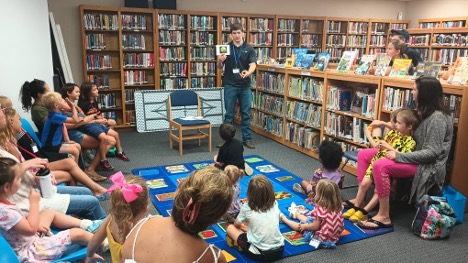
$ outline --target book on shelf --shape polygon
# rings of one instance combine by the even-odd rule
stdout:
[[[305,69],[310,69],[312,66],[315,56],[315,54],[303,54],[302,57],[299,67]]]
[[[411,59],[395,59],[389,76],[392,77],[398,77],[403,78],[407,76],[409,68],[411,67],[412,61]]]
[[[293,53],[295,58],[294,61],[294,67],[300,67],[302,58],[304,54],[306,54],[308,50],[307,48],[293,48]]]
[[[453,76],[450,76],[448,80],[449,83],[456,84],[464,85],[467,83],[468,77],[468,57],[462,57],[460,60],[460,62],[456,68]]]
[[[427,62],[423,63],[423,70],[424,68],[423,75],[426,76],[433,77],[437,78],[442,65],[443,64],[439,62],[435,62],[431,61],[432,62]]]
[[[373,63],[376,57],[375,55],[363,55],[361,58],[359,63],[355,72],[355,74],[361,75],[365,75]]]
[[[354,51],[344,51],[342,56],[339,62],[337,67],[336,72],[343,73],[348,73],[350,70],[357,56],[358,52],[357,50],[352,50]]]
[[[313,68],[319,70],[324,71],[327,69],[330,58],[331,55],[328,53],[319,53],[318,56],[317,62]]]
[[[376,69],[374,73],[375,76],[385,76],[386,72],[387,69],[391,61],[391,57],[388,56],[384,53],[378,53],[376,59],[377,57],[377,64]]]

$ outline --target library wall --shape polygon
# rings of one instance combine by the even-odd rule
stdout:
[[[418,27],[417,22],[418,19],[429,18],[437,18],[454,17],[467,16],[468,5],[468,1],[464,0],[446,0],[442,1],[438,0],[414,0],[416,1],[407,2],[406,14],[404,15],[404,19],[410,19],[410,28],[414,28]]]
[[[2,36],[0,43],[0,55],[2,59],[0,63],[0,94],[5,95],[12,99],[16,109],[22,117],[30,119],[30,113],[26,113],[21,110],[21,105],[19,101],[19,91],[22,85],[26,80],[30,81],[35,78],[40,79],[52,84],[53,68],[49,25],[47,0],[17,0],[4,3],[0,9],[0,16],[3,22],[0,25],[0,33]]]
[[[406,5],[405,2],[393,1],[374,1],[356,0],[352,1],[332,0],[323,1],[315,0],[296,0],[291,2],[295,4],[285,5],[284,0],[247,0],[244,2],[240,0],[177,0],[178,10],[210,11],[267,14],[278,14],[278,10],[281,10],[281,14],[299,16],[325,16],[361,18],[366,18],[370,17],[388,19],[396,19],[397,13],[401,11],[405,12]],[[64,40],[71,66],[73,75],[75,82],[79,83],[83,81],[83,70],[82,63],[80,25],[79,10],[79,5],[95,5],[124,7],[124,0],[102,0],[98,3],[94,0],[49,0],[49,10],[54,13],[55,21],[62,26]],[[349,10],[360,10],[360,12],[349,12]]]

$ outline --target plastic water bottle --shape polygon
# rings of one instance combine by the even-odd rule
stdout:
[[[53,187],[50,170],[46,168],[43,168],[38,171],[36,175],[39,179],[39,183],[41,191],[41,196],[44,198],[50,198],[53,194]]]

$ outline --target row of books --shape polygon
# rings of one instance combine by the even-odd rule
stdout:
[[[405,23],[393,23],[390,25],[390,29],[393,30],[407,29],[407,24]]]
[[[136,123],[136,111],[134,110],[126,110],[125,112],[125,116],[126,124],[129,125],[135,125]]]
[[[321,124],[322,107],[309,103],[292,100],[287,102],[286,109],[286,117],[300,122],[304,125],[311,127],[320,128]]]
[[[257,32],[255,33],[251,33],[250,36],[250,44],[254,46],[265,45],[270,46],[268,45],[272,45],[273,40],[272,38],[273,34],[271,33],[261,32]]]
[[[117,15],[110,15],[101,13],[99,14],[95,14],[87,13],[89,14],[84,14],[84,24],[85,30],[118,30],[119,26],[118,19]]]
[[[369,51],[369,55],[376,55],[380,53],[384,53],[386,52],[386,48],[384,47],[378,48],[380,47],[370,47]]]
[[[281,47],[277,49],[277,58],[280,59],[291,57],[291,56],[293,53],[293,48],[291,47]]]
[[[284,94],[285,82],[285,75],[283,74],[276,74],[268,72],[260,72],[257,76],[257,81],[258,89],[279,94]]]
[[[109,108],[113,108],[117,107],[116,103],[117,95],[114,93],[110,93],[108,94],[99,94],[97,99],[99,104],[100,104],[100,108],[105,109]]]
[[[354,95],[353,100],[351,107],[351,111],[360,115],[367,118],[372,118],[372,119],[376,118],[376,110],[378,102],[378,94],[377,90],[376,93],[369,94],[367,90],[363,89],[366,91],[356,91]]]
[[[374,34],[387,34],[388,30],[388,23],[372,23],[371,29],[371,33]]]
[[[222,31],[230,31],[230,28],[231,24],[236,23],[241,24],[245,30],[246,27],[247,29],[247,22],[245,17],[222,17],[221,20]]]
[[[341,29],[342,23],[341,21],[327,21],[327,33],[341,33]]]
[[[444,94],[444,96],[443,101],[446,108],[450,110],[449,111],[453,119],[454,124],[455,123],[458,123],[459,121],[461,106],[462,97],[460,96]]]
[[[254,47],[255,51],[256,49],[257,57],[257,61],[259,61],[263,63],[268,63],[270,59],[271,57],[272,59],[272,48],[262,47]]]
[[[91,74],[86,77],[88,77],[88,81],[93,82],[98,88],[99,89],[109,89],[110,87],[109,80],[109,76],[105,74],[97,75]]]
[[[301,45],[304,46],[312,47],[319,46],[320,44],[320,36],[316,34],[303,34],[302,36]]]
[[[431,35],[429,34],[425,34],[427,35],[416,35],[410,36],[407,42],[408,45],[411,46],[429,46]]]
[[[431,50],[431,61],[441,62],[442,64],[449,65],[453,65],[457,58],[460,57],[467,57],[468,55],[468,49],[439,49],[435,50]]]
[[[179,62],[181,63],[162,63],[160,66],[160,73],[162,77],[175,76],[181,77],[182,76],[187,76],[187,63],[183,62]]]
[[[347,47],[356,47],[365,48],[367,43],[367,38],[366,36],[356,35],[351,35],[346,38]]]
[[[274,19],[268,18],[251,18],[250,21],[250,31],[273,31],[274,25]]]
[[[285,32],[296,32],[296,19],[278,19],[278,31]]]
[[[123,36],[122,34],[122,45],[123,49],[127,49],[144,50],[146,49],[145,36],[143,35],[128,35],[124,34]]]
[[[461,20],[457,21],[447,21],[442,23],[442,24],[438,22],[427,22],[419,23],[419,27],[422,28],[462,28],[466,26],[464,20]]]
[[[112,56],[110,55],[96,55],[92,54],[94,55],[87,55],[87,70],[105,70],[112,69]]]
[[[106,119],[112,119],[116,121],[117,123],[117,119],[116,112],[114,111],[104,111],[106,112],[101,112],[102,117],[104,117]]]
[[[195,32],[191,32],[190,37],[191,41],[191,45],[215,45],[216,40],[215,34],[211,32],[201,31],[197,31]]]
[[[366,144],[368,143],[365,133],[370,122],[362,119],[350,116],[343,115],[337,114],[333,112],[328,111],[325,113],[324,130],[325,132],[333,136],[334,136],[355,142],[355,143]]]
[[[221,43],[224,44],[230,44],[228,43],[232,41],[232,37],[230,33],[224,33],[224,31],[221,35]]]
[[[386,47],[387,43],[387,36],[385,35],[375,35],[370,37],[370,46],[373,47]]]
[[[160,61],[169,61],[186,60],[186,54],[185,47],[161,47],[159,48],[160,52],[159,53]]]
[[[339,61],[341,58],[343,54],[343,49],[337,48],[327,47],[326,49],[326,53],[330,54],[330,61],[331,63],[335,63]]]
[[[126,14],[122,14],[121,17],[122,29],[125,30],[150,30],[151,26],[151,17],[148,17],[144,15],[134,14],[130,15]]]
[[[104,39],[104,34],[97,34],[89,33],[91,34],[86,34],[85,39],[85,48],[88,50],[101,50],[106,48],[105,37]]]
[[[190,16],[191,20],[191,30],[214,30],[216,22],[215,17],[211,16]]]
[[[327,86],[326,91],[326,108],[330,110],[349,111],[350,111],[351,107],[351,89],[334,86]]]
[[[169,90],[182,89],[186,89],[188,85],[188,81],[187,78],[161,78],[160,81],[160,89],[163,90]]]
[[[468,34],[435,34],[433,35],[432,44],[434,46],[467,46],[468,44]]]
[[[254,101],[254,107],[261,110],[268,112],[268,113],[277,115],[282,116],[283,112],[283,110],[284,98],[282,97],[272,95],[259,92],[257,92],[252,94],[253,97],[254,95],[253,103]]]
[[[191,73],[192,75],[203,76],[215,76],[216,74],[216,70],[217,70],[215,62],[193,62],[191,65]]]
[[[418,52],[423,61],[426,61],[430,60],[429,57],[430,53],[429,55],[429,49],[425,48],[413,48],[414,50]]]
[[[185,42],[185,37],[186,35],[184,31],[178,31],[176,30],[172,31],[160,30],[159,33],[159,44],[164,45],[185,45],[186,41]]]
[[[298,77],[290,76],[289,78],[288,95],[294,97],[309,100],[314,100],[318,102],[323,101],[323,90],[324,84],[323,80],[320,80],[309,77]]]
[[[286,128],[285,139],[301,147],[313,150],[317,150],[320,143],[320,132],[316,131],[311,128],[307,128],[299,124],[291,122],[286,122]]]
[[[348,23],[348,35],[349,33],[354,34],[366,34],[368,30],[368,22],[355,22],[351,21],[349,22]]]
[[[344,47],[346,43],[346,36],[342,35],[328,35],[326,39],[326,46],[329,47]]]
[[[193,77],[190,79],[191,83],[191,88],[214,88],[216,85],[216,81],[215,77]]]
[[[183,30],[186,29],[186,20],[184,15],[168,14],[159,14],[158,17],[158,28],[164,30],[174,30],[179,29]]]
[[[384,96],[382,104],[382,109],[391,111],[402,108],[414,108],[413,96],[410,89],[401,89],[390,87],[386,87],[384,90]]]
[[[126,89],[124,90],[125,102],[132,102],[136,101],[134,99],[134,95],[135,89]]]
[[[152,53],[124,53],[123,56],[123,60],[124,68],[131,67],[151,68],[154,67],[154,54]]]
[[[213,47],[192,47],[191,50],[191,60],[215,60],[216,58],[215,48]]]
[[[284,121],[282,117],[276,117],[266,113],[257,111],[253,111],[252,116],[251,123],[255,126],[267,132],[275,135],[279,137],[282,137],[284,133],[283,126]]]
[[[124,71],[124,84],[127,85],[131,85],[144,84],[148,83],[148,76],[147,71],[141,70],[126,70],[128,71]]]
[[[295,35],[290,33],[284,33],[286,34],[281,34],[277,36],[277,46],[291,46],[296,45],[295,42]]]

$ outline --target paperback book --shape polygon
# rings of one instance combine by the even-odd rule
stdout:
[[[315,56],[315,54],[304,54],[302,57],[301,62],[299,67],[305,69],[310,69],[312,66]]]
[[[383,53],[377,55],[377,64],[376,69],[374,75],[377,76],[385,76],[386,71],[391,61],[391,57],[390,57]]]
[[[325,71],[327,68],[330,58],[330,54],[328,53],[319,53],[318,55],[318,59],[316,64],[313,68],[321,71]]]
[[[278,172],[279,170],[277,168],[272,165],[264,165],[260,166],[257,166],[256,169],[257,170],[262,173],[267,173]]]
[[[303,55],[307,53],[308,49],[306,48],[293,48],[293,53],[295,57],[294,64],[293,66],[296,67],[300,67]]]
[[[355,60],[358,53],[358,51],[354,50],[356,51],[344,51],[342,56],[339,62],[337,67],[336,72],[341,73],[349,73],[350,70]]]
[[[410,59],[395,59],[389,76],[392,77],[396,77],[403,78],[407,76],[408,75],[408,71],[412,63],[412,60]]]
[[[363,55],[359,63],[355,72],[355,74],[362,75],[368,74],[367,73],[369,69],[372,65],[376,57],[375,55]]]
[[[423,75],[426,76],[433,77],[437,78],[442,65],[442,63],[438,62],[425,62],[424,64],[424,68]]]
[[[155,179],[146,181],[148,188],[155,189],[161,188],[168,187],[168,185],[163,178],[158,178],[160,179]]]

